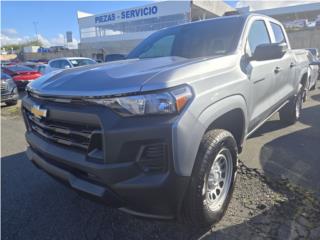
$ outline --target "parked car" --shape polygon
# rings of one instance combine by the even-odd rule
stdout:
[[[309,50],[311,54],[318,60],[319,60],[319,52],[317,48],[307,48],[308,52]]]
[[[105,62],[110,62],[114,61],[123,60],[125,59],[125,55],[121,54],[110,54],[105,57]]]
[[[312,60],[313,62],[311,63],[315,63],[312,65],[318,65],[318,80],[320,80],[320,64],[316,64],[316,63],[320,63],[320,57],[319,52],[317,48],[310,48],[306,49],[311,52],[310,53],[312,54],[313,57]]]
[[[308,54],[308,58],[310,63],[309,67],[308,90],[315,90],[317,81],[319,77],[319,65],[313,63],[318,62],[320,63],[319,61],[309,50]]]
[[[51,60],[48,63],[48,69],[47,67],[46,73],[57,70],[62,69],[66,69],[71,68],[78,67],[91,64],[96,64],[97,62],[89,58],[77,57],[71,57],[69,58],[59,58]]]
[[[161,30],[152,34],[138,45],[128,56],[126,60],[67,70],[46,75],[28,86],[28,94],[23,100],[23,112],[27,127],[26,138],[28,143],[27,156],[37,166],[81,193],[127,212],[141,216],[166,219],[183,218],[194,226],[208,226],[222,217],[229,203],[234,185],[238,161],[237,156],[242,150],[244,141],[275,113],[279,111],[281,121],[292,124],[299,120],[301,113],[303,90],[307,80],[309,63],[306,50],[292,50],[285,30],[281,23],[267,16],[252,14],[224,17],[185,24]]]
[[[36,69],[37,65],[37,62],[31,61],[26,61],[28,62],[24,62],[19,65],[21,65],[34,69]]]
[[[1,61],[1,67],[11,66],[15,64],[12,63],[12,61],[8,61],[4,60],[5,61]]]
[[[36,68],[36,70],[42,74],[43,75],[47,73],[49,71],[47,70],[49,66],[47,65],[49,64],[38,64]]]
[[[31,68],[34,70],[35,70],[39,72],[43,75],[46,73],[47,73],[48,69],[48,64],[45,64],[37,62],[25,62],[27,63],[23,63],[23,65]]]
[[[7,74],[11,76],[16,85],[17,85],[18,89],[24,90],[26,85],[30,82],[38,78],[42,75],[41,73],[29,67],[21,65],[14,65],[12,66],[7,66],[2,68],[2,71]]]
[[[4,73],[1,73],[1,103],[5,102],[4,103],[8,106],[15,105],[17,104],[18,97],[18,93],[16,85],[10,76]]]
[[[67,47],[61,46],[53,46],[48,49],[50,53],[51,52],[57,52],[69,50]]]

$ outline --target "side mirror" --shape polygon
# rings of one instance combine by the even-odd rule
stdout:
[[[283,44],[276,44],[272,43],[274,44],[262,44],[257,46],[255,50],[251,59],[251,60],[262,61],[275,59],[279,59],[283,57],[288,48],[287,44],[281,43]]]

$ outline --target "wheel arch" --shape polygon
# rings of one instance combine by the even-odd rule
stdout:
[[[177,124],[173,131],[174,159],[175,170],[178,175],[187,176],[191,176],[192,171],[202,138],[206,132],[212,129],[224,129],[231,132],[234,136],[237,142],[238,148],[241,149],[247,130],[248,122],[247,115],[247,106],[244,97],[240,95],[233,95],[216,102],[205,109],[201,113],[197,118],[190,113],[187,113],[190,115],[186,123],[183,117]]]

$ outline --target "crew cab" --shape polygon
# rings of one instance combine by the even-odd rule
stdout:
[[[295,123],[300,117],[304,88],[308,75],[309,63],[306,50],[292,50],[284,27],[277,20],[262,15],[251,14],[224,17],[181,25],[161,30],[151,35],[143,41],[123,60],[91,66],[86,66],[48,74],[29,85],[22,103],[22,109],[27,129],[26,138],[28,143],[27,156],[38,167],[83,195],[138,216],[168,219],[174,218],[183,219],[195,226],[208,226],[220,219],[228,206],[235,180],[239,153],[243,150],[244,141],[271,116],[279,111],[281,120],[289,124]]]

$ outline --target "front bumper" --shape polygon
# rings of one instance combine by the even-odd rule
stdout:
[[[44,102],[27,96],[23,101],[23,109],[27,110],[34,104],[40,105],[49,111],[48,118],[53,120],[62,117],[67,121],[94,121],[101,126],[103,158],[93,158],[91,154],[50,141],[31,129],[27,114],[23,112],[27,127],[26,138],[30,146],[27,151],[28,158],[36,165],[54,177],[85,196],[104,203],[109,206],[117,207],[136,215],[159,218],[174,218],[179,211],[190,177],[177,176],[174,170],[173,163],[172,140],[172,127],[176,118],[174,117],[121,118],[103,106],[91,106],[71,107],[66,104]],[[162,145],[165,152],[161,156],[164,165],[160,168],[151,168],[158,165],[140,160],[148,146]],[[159,154],[154,152],[158,148],[152,148],[151,154]]]

